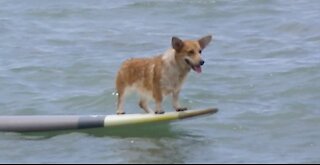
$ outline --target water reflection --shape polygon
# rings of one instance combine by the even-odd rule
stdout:
[[[197,152],[207,145],[202,142],[203,137],[187,131],[188,130],[173,123],[159,123],[157,124],[141,125],[120,127],[116,128],[105,128],[81,130],[63,131],[40,132],[32,133],[9,133],[8,136],[15,136],[19,139],[36,141],[41,140],[49,140],[63,137],[67,134],[74,134],[71,136],[76,136],[82,139],[76,143],[84,146],[89,144],[82,144],[83,140],[88,139],[88,143],[92,146],[105,140],[105,144],[101,146],[97,146],[92,149],[97,150],[101,150],[99,156],[107,155],[105,157],[109,157],[111,153],[115,158],[111,160],[98,160],[103,162],[122,163],[187,163],[191,153]],[[105,147],[105,151],[100,149]]]

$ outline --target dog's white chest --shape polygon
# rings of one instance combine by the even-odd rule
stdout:
[[[164,91],[167,95],[168,94],[174,91],[179,89],[181,85],[182,81],[179,75],[181,73],[174,68],[172,67],[168,67],[163,70],[161,78],[161,87]]]
[[[175,60],[175,51],[172,49],[170,49],[166,51],[162,57],[163,63],[163,67],[161,70],[161,78],[160,82],[162,91],[166,94],[172,93],[174,91],[178,91],[180,88],[184,80],[184,76],[181,76],[181,70],[179,69],[177,64]]]

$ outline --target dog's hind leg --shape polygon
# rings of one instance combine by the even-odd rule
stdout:
[[[124,96],[125,98],[124,93],[118,93],[118,98],[117,107],[117,111],[116,112],[118,115],[125,114],[123,107],[124,101]]]
[[[117,90],[118,97],[117,104],[117,110],[116,112],[118,115],[125,114],[123,107],[124,109],[125,90],[125,85],[122,83],[118,83],[119,82],[117,78],[117,84],[116,86]]]
[[[139,104],[140,108],[142,108],[146,113],[150,113],[150,110],[148,106],[148,102],[147,98],[146,98],[142,96],[140,99]]]

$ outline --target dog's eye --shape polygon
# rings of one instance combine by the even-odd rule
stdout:
[[[199,54],[203,53],[202,52],[202,50],[199,50]]]
[[[190,50],[189,52],[188,50],[188,54],[192,55],[193,53],[194,55],[194,50]]]

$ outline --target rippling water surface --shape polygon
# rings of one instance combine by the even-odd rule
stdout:
[[[190,73],[181,93],[181,102],[190,108],[217,107],[221,110],[218,114],[206,117],[167,124],[158,124],[135,128],[39,133],[41,134],[0,133],[0,162],[5,163],[85,163],[89,162],[104,163],[319,163],[320,111],[320,30],[320,0],[297,0],[293,1],[277,0],[262,1],[254,0],[226,1],[202,0],[196,1],[188,0],[145,1],[139,0],[83,1],[1,0],[0,8],[0,114],[6,115],[101,114],[115,114],[114,77],[122,61],[128,58],[149,56],[161,53],[170,47],[170,42],[173,35],[188,39],[195,39],[207,34],[213,34],[214,40],[208,48],[203,51],[203,57],[206,61],[202,74]],[[142,113],[136,103],[138,97],[132,96],[126,101],[127,113]],[[172,111],[169,97],[164,104],[166,111]]]

